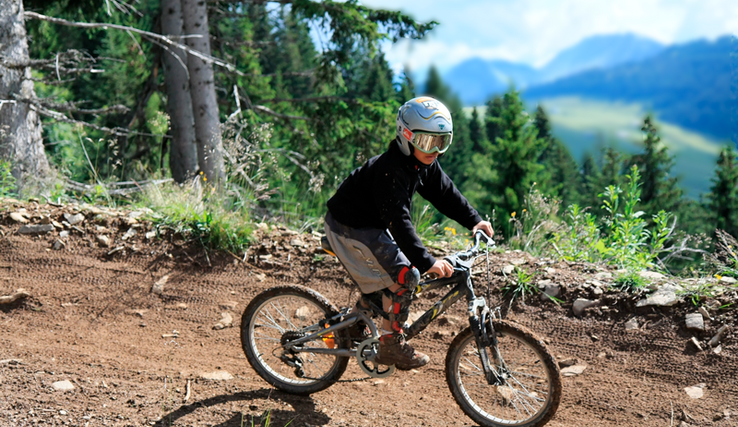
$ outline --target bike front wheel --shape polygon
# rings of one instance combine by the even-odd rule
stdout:
[[[255,297],[244,311],[241,324],[241,336],[242,346],[248,361],[257,373],[270,384],[288,393],[306,395],[325,389],[337,381],[346,370],[348,358],[329,354],[306,352],[284,352],[283,343],[312,334],[304,329],[337,314],[337,309],[326,299],[315,291],[299,286],[281,286],[269,289]],[[305,346],[325,348],[346,348],[347,340],[336,334],[306,342]]]
[[[453,340],[446,359],[446,378],[451,392],[458,404],[467,416],[484,427],[514,426],[521,427],[536,427],[545,425],[555,414],[561,398],[562,386],[558,365],[543,343],[527,330],[505,321],[492,321],[498,343],[496,348],[488,347],[479,349],[471,328],[466,328]],[[482,368],[482,351],[496,375],[491,384]]]

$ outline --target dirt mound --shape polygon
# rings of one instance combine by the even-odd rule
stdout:
[[[310,286],[341,307],[350,304],[357,296],[337,261],[319,251],[319,236],[264,226],[258,230],[258,242],[243,256],[208,253],[170,230],[155,230],[145,220],[145,211],[120,212],[88,206],[64,206],[4,202],[0,216],[0,296],[12,296],[21,287],[28,295],[0,305],[0,425],[202,425],[233,426],[265,424],[267,412],[272,426],[332,426],[463,425],[472,423],[457,407],[445,383],[442,360],[454,336],[464,327],[465,313],[460,303],[413,342],[431,357],[431,364],[421,370],[397,373],[388,379],[342,382],[309,397],[292,396],[273,389],[253,373],[241,350],[238,330],[241,312],[255,294],[282,283]],[[526,326],[545,339],[562,366],[568,366],[561,406],[549,426],[639,426],[733,426],[738,418],[738,345],[735,339],[736,318],[731,287],[704,304],[703,331],[686,328],[686,314],[693,322],[697,310],[688,297],[690,283],[663,277],[655,280],[664,291],[660,303],[670,303],[672,289],[677,301],[672,305],[658,305],[645,294],[636,296],[610,291],[612,272],[605,268],[534,259],[519,251],[491,256],[492,303],[500,305],[506,318]],[[531,274],[533,283],[554,295],[555,300],[535,294],[511,304],[500,289],[512,279],[516,267]],[[343,380],[362,380],[365,376],[352,360]],[[415,301],[412,311],[429,308],[437,294]],[[709,342],[724,324],[727,331],[713,347]]]

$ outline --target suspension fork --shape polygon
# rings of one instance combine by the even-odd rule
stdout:
[[[476,344],[479,351],[480,361],[487,381],[489,385],[499,385],[504,382],[494,367],[496,365],[490,360],[490,356],[486,349],[490,349],[494,353],[492,357],[497,360],[497,347],[498,343],[491,319],[491,313],[483,297],[478,297],[473,299],[469,303],[469,320],[471,328],[473,332]]]

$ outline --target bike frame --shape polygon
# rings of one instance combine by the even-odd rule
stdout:
[[[457,258],[457,262],[465,268],[455,267],[451,277],[435,279],[420,283],[413,293],[414,297],[421,293],[455,285],[449,292],[422,315],[405,330],[405,339],[410,340],[428,327],[435,319],[463,297],[467,300],[470,326],[474,334],[477,346],[481,349],[491,347],[496,350],[497,342],[496,335],[489,320],[491,313],[485,299],[475,296],[470,272],[472,265]],[[356,348],[330,348],[306,347],[302,344],[331,334],[335,332],[353,325],[360,321],[369,326],[374,338],[379,338],[379,333],[374,323],[370,318],[360,311],[349,313],[345,308],[341,313],[302,329],[310,334],[304,337],[291,341],[284,346],[285,350],[298,353],[306,352],[335,355],[339,357],[356,357]],[[497,372],[492,368],[486,351],[480,351],[480,358],[489,384],[499,384],[501,379]],[[479,239],[478,237],[474,248],[470,253],[478,248]]]

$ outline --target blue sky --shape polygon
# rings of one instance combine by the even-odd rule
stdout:
[[[440,25],[421,41],[404,40],[394,44],[387,43],[382,47],[392,67],[399,72],[407,62],[413,71],[425,70],[433,63],[443,72],[469,57],[481,57],[487,59],[503,59],[526,63],[535,66],[542,66],[562,50],[590,36],[600,34],[633,33],[654,39],[665,44],[680,43],[701,38],[713,39],[726,34],[738,34],[738,0],[491,0],[361,0],[362,4],[370,7],[404,11],[418,21],[436,20]]]

